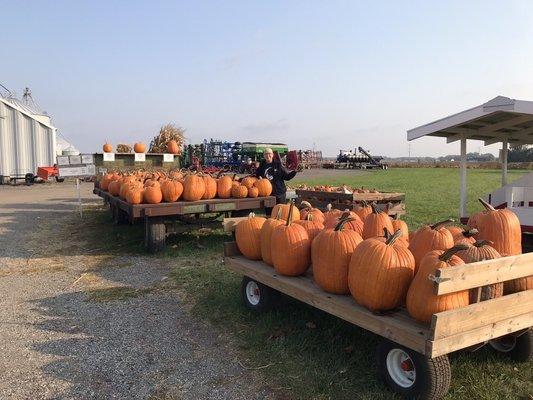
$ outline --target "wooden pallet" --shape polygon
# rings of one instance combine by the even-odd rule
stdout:
[[[261,261],[252,261],[243,257],[234,242],[224,244],[225,263],[228,269],[251,278],[299,300],[432,358],[482,343],[495,338],[530,328],[533,324],[533,289],[474,304],[458,309],[435,314],[430,325],[421,324],[410,317],[404,309],[384,315],[375,314],[356,303],[351,296],[335,295],[324,292],[314,283],[311,272],[299,277],[289,277],[278,275],[274,269]],[[533,252],[528,254],[485,261],[438,270],[435,279],[435,294],[451,293],[526,276],[533,275]]]

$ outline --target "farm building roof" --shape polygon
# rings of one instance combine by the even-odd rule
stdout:
[[[527,101],[511,99],[507,97],[499,96],[483,104],[407,131],[407,137],[409,141],[425,136],[431,136],[446,137],[448,143],[464,138],[484,141],[487,146],[507,139],[508,143],[521,144],[533,144],[533,101]]]

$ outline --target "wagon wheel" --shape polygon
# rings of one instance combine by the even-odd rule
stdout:
[[[533,360],[533,329],[527,329],[527,330],[508,335],[495,339],[489,341],[489,345],[495,350],[508,356],[515,361],[520,362],[527,362]]]
[[[272,309],[277,303],[280,297],[280,292],[277,291],[263,284],[245,276],[242,280],[241,287],[241,297],[244,304],[247,308],[253,311],[262,312]]]
[[[422,400],[435,400],[439,399],[445,395],[450,387],[451,379],[451,369],[448,357],[444,356],[433,358],[429,358],[417,352],[385,339],[383,339],[378,346],[376,354],[377,358],[378,374],[381,380],[392,390],[408,398],[412,398]]]

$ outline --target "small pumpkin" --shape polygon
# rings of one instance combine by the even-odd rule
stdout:
[[[238,248],[245,257],[252,260],[261,260],[261,248],[260,235],[262,227],[266,220],[264,217],[256,217],[254,213],[250,213],[248,217],[237,224],[235,228],[235,235]]]
[[[308,269],[310,262],[311,241],[304,227],[300,225],[292,223],[294,210],[298,210],[291,201],[289,208],[289,213],[285,224],[277,226],[273,229],[271,240],[271,252],[273,264],[275,269],[279,274],[289,276],[297,276],[302,274]]]
[[[224,176],[220,177],[219,177],[217,181],[217,195],[219,198],[223,198],[223,199],[232,197],[231,196],[231,192],[232,186],[233,181],[231,177],[227,175]]]
[[[476,242],[476,238],[474,237],[478,234],[478,230],[476,228],[472,228],[468,229],[467,227],[467,229],[463,229],[460,233],[456,233],[453,237],[455,245],[456,244],[472,244]],[[451,233],[450,229],[448,229]]]
[[[312,215],[315,222],[319,222],[323,224],[325,219],[323,212],[319,209],[317,208],[313,208],[311,204],[310,203],[306,201],[302,201],[301,203],[302,209],[300,209],[300,218],[301,220],[305,220],[307,219],[307,215]]]
[[[424,225],[416,231],[409,243],[409,249],[415,257],[416,266],[415,269],[415,274],[416,274],[422,258],[428,253],[433,250],[445,250],[453,247],[454,243],[452,235],[444,226],[454,221],[449,219],[449,220],[440,221],[432,225]]]
[[[414,257],[404,244],[399,240],[404,233],[399,228],[394,234],[387,237],[369,238],[360,243],[354,251],[350,259],[348,279],[350,292],[357,303],[375,312],[394,309],[404,304],[408,289],[414,276],[415,262]]]
[[[281,210],[281,219],[286,220],[287,220],[289,214],[292,215],[292,220],[299,220],[300,218],[300,213],[298,209],[292,205],[292,202],[289,202],[285,204],[276,204],[273,208],[271,212],[271,218],[273,218],[277,215],[279,210]]]
[[[258,197],[259,191],[257,187],[251,186],[253,187],[248,188],[248,197],[253,198],[254,198]]]
[[[112,145],[106,142],[103,146],[103,152],[105,153],[109,153],[113,152],[113,148]]]
[[[253,176],[246,176],[248,177],[244,177],[241,181],[242,186],[243,185],[249,189],[255,186],[254,185],[254,184],[257,180],[257,178]]]
[[[433,250],[426,254],[421,261],[419,266],[419,270],[415,275],[413,280],[409,288],[406,299],[406,305],[408,312],[414,319],[423,323],[430,323],[433,314],[467,306],[469,303],[469,290],[441,295],[434,294],[434,282],[429,279],[429,275],[436,275],[436,270],[442,268],[464,264],[463,260],[454,254],[459,251],[467,249],[467,245],[458,245],[446,250]]]
[[[264,223],[261,229],[260,235],[260,239],[261,255],[263,261],[269,265],[273,266],[271,251],[271,240],[273,229],[277,226],[282,225],[285,223],[281,218],[281,210],[279,210],[275,218],[268,218]]]
[[[204,181],[205,186],[205,190],[202,199],[212,199],[216,197],[217,193],[217,182],[214,178],[207,174],[202,177]]]
[[[152,204],[157,204],[161,202],[163,197],[162,196],[162,192],[160,186],[155,184],[156,183],[152,183],[151,185],[144,188],[143,195],[143,200],[145,203]]]
[[[354,207],[353,211],[360,217],[360,219],[364,222],[367,216],[372,213],[372,208],[365,200],[358,202]]]
[[[184,190],[183,186],[179,181],[175,180],[167,180],[161,184],[161,190],[164,202],[176,202],[181,196]]]
[[[259,192],[258,196],[261,197],[270,196],[272,192],[272,186],[271,182],[267,179],[264,179],[260,177],[257,181],[254,182],[254,186],[259,190]]]
[[[248,190],[246,186],[238,184],[232,187],[231,194],[233,198],[246,198],[248,194]]]
[[[167,142],[167,152],[171,154],[179,154],[181,153],[180,148],[175,140],[171,140]]]
[[[142,186],[139,185],[129,184],[130,186],[126,192],[125,198],[128,203],[133,205],[137,204],[141,204],[143,201],[143,190]]]
[[[345,294],[349,293],[348,278],[348,267],[352,253],[363,240],[361,236],[356,232],[352,230],[345,230],[344,226],[350,218],[346,218],[339,221],[334,229],[324,229],[316,236],[312,243],[311,250],[311,256],[313,268],[313,277],[318,286],[328,292],[338,294]]]
[[[140,142],[134,144],[134,152],[137,153],[145,153],[146,149],[146,145],[144,143]]]
[[[458,252],[457,256],[461,258],[466,264],[486,260],[496,259],[501,257],[499,253],[491,245],[492,242],[484,240],[478,240],[473,243],[467,242],[461,243],[468,246],[466,249]],[[481,287],[480,301],[483,301],[503,296],[504,283],[497,283]],[[471,304],[477,302],[478,288],[474,288],[469,290],[469,300]]]
[[[393,226],[390,217],[384,211],[379,211],[373,202],[371,205],[372,212],[366,216],[364,222],[364,226],[362,235],[363,239],[367,239],[373,237],[378,237],[382,235],[384,229],[386,228],[389,232],[393,232]]]
[[[186,177],[184,183],[183,198],[187,201],[196,201],[201,199],[205,192],[205,184],[203,178],[195,174],[191,174]]]

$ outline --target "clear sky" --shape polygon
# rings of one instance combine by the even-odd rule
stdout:
[[[291,148],[316,148],[331,156],[340,150],[362,146],[376,154],[403,156],[408,154],[406,130],[482,103],[498,95],[533,101],[533,1],[217,1],[164,2],[158,1],[0,1],[2,20],[2,44],[0,48],[0,81],[20,96],[25,85],[31,87],[34,99],[53,117],[53,123],[77,148],[88,153],[99,150],[106,139],[113,143],[149,142],[162,123],[173,122],[186,128],[189,141],[195,143],[209,137],[243,141],[275,141],[288,143]],[[458,143],[446,145],[444,139],[428,138],[411,142],[412,156],[459,153]],[[495,146],[483,147],[483,142],[469,142],[469,151],[496,151]]]

